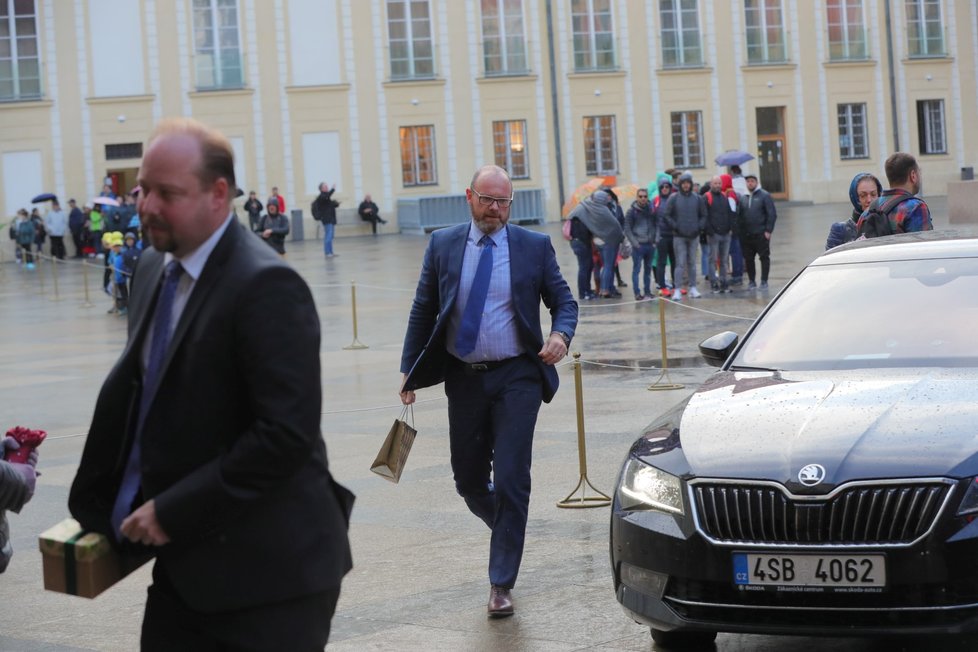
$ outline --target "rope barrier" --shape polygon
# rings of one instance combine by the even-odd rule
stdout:
[[[579,301],[579,309],[605,308],[625,306],[662,301],[666,301],[676,306],[691,310],[726,318],[749,321],[754,321],[756,317],[748,317],[726,314],[708,310],[691,305],[684,301],[672,301],[663,297],[655,297],[632,301],[626,301],[614,303],[591,303],[581,304]]]
[[[403,409],[403,404],[394,404],[374,407],[358,408],[351,409],[326,411],[322,412],[323,415],[328,415],[365,412],[374,411],[394,409]],[[416,400],[414,404],[416,405],[429,402],[446,400],[448,398],[443,396],[429,399]]]

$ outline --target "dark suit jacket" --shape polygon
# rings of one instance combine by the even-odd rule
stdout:
[[[233,220],[209,257],[176,327],[142,433],[142,497],[155,500],[158,520],[172,542],[157,549],[157,563],[184,601],[197,611],[218,612],[265,604],[335,588],[351,566],[346,511],[340,501],[353,496],[332,482],[321,432],[320,324],[311,293],[299,275],[247,229]],[[130,334],[125,350],[103,384],[69,502],[71,513],[87,529],[110,534],[109,518],[131,444],[141,391],[140,355],[162,276],[163,254],[148,248],[139,261],[129,304]]]
[[[404,390],[414,390],[443,382],[449,356],[445,346],[445,333],[458,293],[462,263],[470,222],[433,232],[425,254],[421,275],[410,315],[402,353],[401,371],[408,374]],[[543,345],[539,306],[541,299],[550,310],[552,322],[550,332],[560,331],[573,338],[577,323],[578,306],[557,264],[555,253],[548,236],[513,225],[507,225],[510,251],[511,289],[519,336],[525,351],[540,366],[544,402],[550,402],[560,382],[554,366],[544,364],[536,355]]]

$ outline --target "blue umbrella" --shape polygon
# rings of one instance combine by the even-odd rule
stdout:
[[[716,164],[722,166],[740,165],[755,158],[753,155],[747,152],[739,150],[728,150],[718,156],[715,160]]]
[[[31,203],[39,203],[48,201],[57,200],[56,195],[52,193],[43,193],[34,197],[31,201]]]

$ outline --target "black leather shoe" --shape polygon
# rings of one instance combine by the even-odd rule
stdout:
[[[514,611],[513,603],[510,589],[505,588],[493,585],[491,588],[487,608],[489,618],[501,618],[513,615]]]

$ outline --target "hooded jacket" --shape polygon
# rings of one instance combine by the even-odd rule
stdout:
[[[676,235],[687,238],[698,237],[700,232],[706,228],[706,203],[702,196],[692,190],[692,176],[688,171],[679,176],[680,191],[671,195],[664,211],[664,219]],[[683,185],[687,180],[691,188],[687,191],[682,191]]]
[[[777,216],[773,200],[768,192],[758,185],[753,192],[741,197],[738,209],[738,224],[741,235],[747,236],[773,232]]]
[[[643,208],[636,200],[630,207],[625,215],[625,225],[624,229],[625,235],[633,247],[637,247],[642,244],[652,244],[656,239],[656,219],[651,202],[647,202]]]
[[[862,172],[855,175],[850,184],[849,191],[849,197],[854,210],[848,220],[832,223],[826,242],[826,250],[854,240],[858,238],[857,223],[862,211],[859,201],[857,187],[864,178],[872,179],[875,183],[878,194],[882,195],[882,186],[878,179],[870,173]]]

